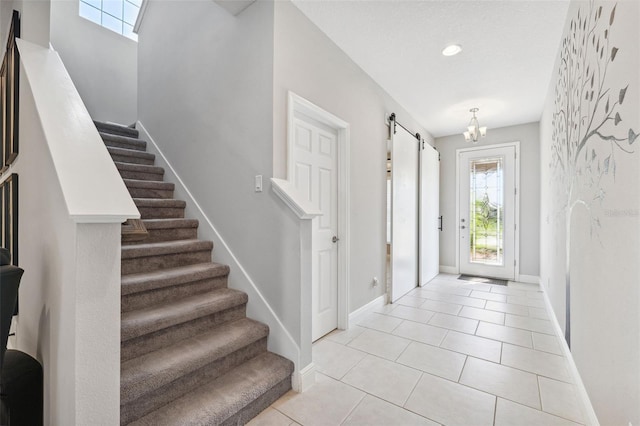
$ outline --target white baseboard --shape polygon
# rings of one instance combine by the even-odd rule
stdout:
[[[520,274],[519,277],[518,282],[524,283],[535,284],[540,284],[540,277],[531,275],[526,275]]]
[[[361,307],[349,314],[349,324],[355,324],[363,316],[376,309],[384,306],[386,301],[386,295],[381,295],[375,299],[365,305]]]
[[[450,266],[440,265],[439,268],[440,273],[455,274],[459,273],[458,272],[458,269],[454,266]]]
[[[314,385],[316,380],[316,367],[314,363],[311,363],[301,370],[302,371],[295,370],[292,376],[292,387],[294,391],[300,393],[304,392]]]
[[[583,407],[583,411],[586,415],[585,424],[587,426],[599,426],[600,424],[594,410],[585,387],[573,358],[572,354],[567,344],[566,340],[562,338],[563,333],[549,299],[546,291],[541,284],[540,288],[543,293],[546,306],[552,324],[556,333],[560,338],[562,350],[568,362],[570,373],[576,386],[578,392],[578,396]]]
[[[248,294],[247,316],[267,324],[269,328],[268,349],[294,362],[296,372],[301,366],[301,349],[264,297],[253,280],[226,243],[199,204],[141,122],[137,121],[136,127],[140,132],[140,138],[147,141],[147,151],[156,155],[157,165],[164,168],[167,180],[175,183],[175,196],[184,200],[187,205],[187,211],[192,218],[199,220],[198,235],[203,239],[213,241],[216,248],[214,254],[216,261],[230,266],[230,272],[228,281],[229,287],[243,291]]]

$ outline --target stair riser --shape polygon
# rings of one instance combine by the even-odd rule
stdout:
[[[139,135],[139,131],[135,128],[116,125],[112,125],[108,123],[94,122],[98,131],[109,134],[128,137],[137,138]]]
[[[178,218],[184,218],[185,211],[184,208],[170,207],[138,207],[142,219],[155,219]]]
[[[206,366],[180,378],[137,399],[121,406],[121,424],[126,424],[144,416],[154,410],[165,405],[171,401],[180,397],[199,386],[220,376],[233,368],[266,351],[267,347],[267,338],[264,337]]]
[[[134,179],[138,180],[157,181],[163,181],[163,173],[150,173],[138,171],[123,170],[119,170],[120,175],[124,179]]]
[[[103,139],[103,141],[107,147],[120,148],[135,150],[137,151],[146,152],[146,142],[142,141],[136,142],[132,141],[128,141]]]
[[[169,228],[167,229],[147,229],[149,234],[148,238],[144,240],[145,243],[149,243],[169,241],[173,241],[191,239],[197,239],[197,228]],[[123,245],[129,245],[136,244],[136,242],[127,243],[123,242]]]
[[[244,425],[247,423],[289,391],[292,387],[291,382],[291,376],[289,376],[277,384],[260,396],[244,407],[238,412],[221,423],[220,426],[229,426]]]
[[[128,190],[132,198],[139,198],[162,199],[172,199],[174,194],[173,190],[154,189],[144,188],[136,188],[128,187]]]
[[[128,360],[176,343],[183,340],[212,329],[226,322],[240,319],[246,317],[246,303],[245,303],[217,313],[161,330],[129,340],[121,342],[121,361],[123,362]]]
[[[190,296],[227,287],[227,276],[213,278],[172,286],[121,296],[121,312],[129,312],[137,309],[141,309],[152,305],[181,299]]]
[[[211,250],[178,253],[174,253],[163,255],[148,256],[129,259],[122,259],[121,264],[121,274],[124,275],[135,273],[148,272],[156,270],[209,262],[211,261]]]
[[[148,158],[112,153],[111,156],[114,161],[132,164],[150,165],[154,165],[155,159]]]

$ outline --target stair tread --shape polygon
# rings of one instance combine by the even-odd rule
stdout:
[[[119,132],[116,134],[125,134],[130,135],[137,138],[139,134],[138,130],[125,125],[114,123],[110,123],[94,120],[94,125],[102,132]]]
[[[135,149],[139,151],[147,151],[147,142],[140,139],[129,136],[117,135],[100,131],[98,131],[103,141],[108,145],[108,143],[117,143],[133,147],[132,149]]]
[[[243,318],[220,326],[211,331],[184,340],[178,343],[144,355],[125,362],[121,366],[121,404],[123,405],[138,398],[143,394],[166,385],[185,375],[191,373],[267,336],[269,330],[266,325],[247,318]]]
[[[173,301],[164,304],[154,305],[143,309],[126,312],[121,315],[121,342],[137,337],[213,314],[242,304],[246,304],[248,297],[245,293],[231,289],[223,288]]]
[[[195,219],[171,218],[164,218],[160,219],[143,219],[143,222],[148,230],[151,229],[158,229],[181,228],[197,228],[199,224],[199,221]]]
[[[155,160],[155,154],[149,153],[145,151],[124,148],[118,147],[107,146],[107,150],[112,154],[141,158],[149,160]]]
[[[164,269],[148,272],[139,273],[122,276],[121,282],[122,286],[121,295],[127,295],[149,290],[192,282],[197,280],[201,280],[218,277],[226,276],[229,272],[229,268],[227,265],[211,262],[209,263],[197,264],[173,268]]]
[[[138,198],[134,197],[133,200],[137,207],[167,207],[182,208],[186,207],[186,202],[183,200],[173,199],[151,198]]]
[[[287,378],[293,372],[293,364],[288,360],[270,352],[266,352],[244,363],[218,378],[177,399],[131,424],[134,425],[168,425],[191,424],[220,424],[276,385]]]
[[[123,180],[125,184],[128,188],[140,188],[151,189],[174,190],[175,188],[175,184],[170,182],[160,181],[155,181],[132,179],[124,178]]]
[[[189,252],[207,250],[213,249],[213,242],[204,240],[194,239],[196,240],[187,240],[167,241],[151,243],[145,243],[128,246],[123,246],[121,250],[121,260],[130,259],[134,258],[168,254]]]
[[[113,162],[119,170],[136,171],[141,171],[146,173],[159,174],[164,174],[164,169],[161,167],[149,165],[137,164],[127,163],[116,161]]]

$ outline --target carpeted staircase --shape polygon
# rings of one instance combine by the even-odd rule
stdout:
[[[147,143],[139,139],[137,130],[125,126],[96,122],[97,127],[119,171],[141,214],[148,236],[144,241],[122,243],[121,386],[121,424],[150,425],[227,425],[244,424],[290,389],[293,364],[288,360],[267,351],[268,326],[245,317],[247,294],[227,288],[228,266],[211,262],[212,242],[197,239],[198,221],[184,218],[185,202],[173,199],[174,184],[163,181],[164,169],[154,166],[155,155],[145,152]]]

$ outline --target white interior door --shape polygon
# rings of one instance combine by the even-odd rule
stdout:
[[[321,211],[322,215],[312,220],[312,339],[314,341],[337,328],[338,292],[338,243],[337,232],[338,228],[337,181],[337,131],[305,115],[297,113],[292,123],[294,127],[293,166],[293,182],[297,189],[307,196],[310,201]]]
[[[439,240],[440,232],[438,228],[439,223],[439,179],[440,163],[438,151],[425,144],[425,149],[421,150],[420,173],[420,278],[419,282],[423,286],[439,274]]]
[[[516,176],[516,146],[506,146],[485,149],[458,151],[459,217],[459,257],[460,273],[465,274],[514,280],[515,274]]]
[[[391,273],[390,299],[392,303],[417,286],[418,280],[418,182],[419,160],[418,142],[416,138],[402,129],[398,129],[396,133],[392,131],[391,148]]]

